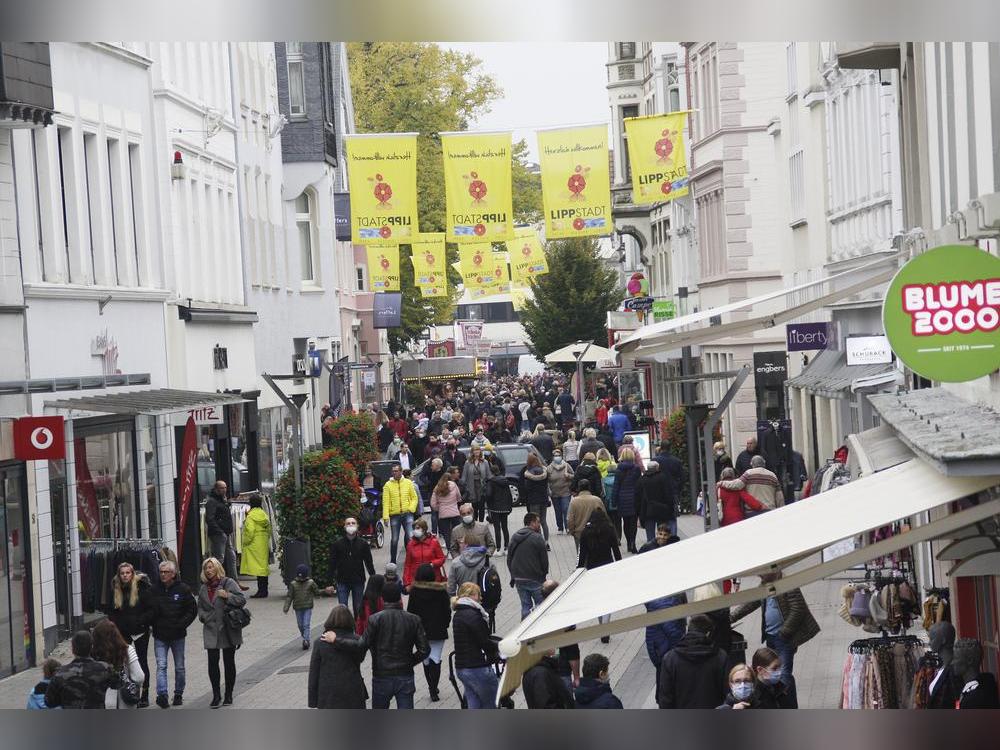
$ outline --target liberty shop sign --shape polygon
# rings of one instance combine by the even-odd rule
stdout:
[[[830,338],[829,323],[795,323],[786,325],[787,352],[821,350],[826,349]]]
[[[964,382],[984,376],[1000,369],[1000,258],[974,247],[949,244],[930,250],[910,260],[894,277],[887,290],[883,307],[883,324],[892,349],[907,366],[925,378],[946,382]]]

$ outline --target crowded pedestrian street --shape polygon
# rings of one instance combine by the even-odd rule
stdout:
[[[127,709],[134,716],[196,710],[212,718],[250,709],[1000,710],[1000,44],[993,42],[716,41],[562,40],[458,41],[450,25],[444,41],[0,42],[0,692],[0,709]]]

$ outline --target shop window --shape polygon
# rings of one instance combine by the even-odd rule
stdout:
[[[130,539],[141,538],[138,510],[136,503],[135,480],[133,458],[133,428],[129,423],[114,423],[80,428],[75,436],[75,458],[77,493],[77,507],[81,539],[87,541],[97,539]]]

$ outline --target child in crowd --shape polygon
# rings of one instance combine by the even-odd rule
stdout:
[[[27,705],[27,709],[47,709],[50,707],[46,704],[45,697],[46,691],[51,680],[58,669],[62,666],[60,662],[52,658],[48,658],[43,661],[41,666],[43,674],[43,678],[40,682],[36,684],[28,698]]]
[[[310,634],[311,618],[315,596],[322,594],[328,596],[333,595],[335,589],[331,587],[321,590],[315,582],[309,575],[309,569],[307,565],[301,563],[297,568],[295,577],[289,585],[284,604],[283,612],[287,613],[290,607],[294,609],[297,623],[302,639],[302,649],[307,651],[310,647]]]

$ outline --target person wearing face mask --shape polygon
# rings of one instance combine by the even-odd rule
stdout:
[[[496,545],[490,524],[476,521],[474,508],[471,503],[463,503],[460,508],[460,525],[454,528],[451,534],[451,543],[450,548],[453,556],[458,556],[465,547],[483,547],[487,558],[492,557],[496,551]]]
[[[745,664],[738,664],[730,670],[728,679],[729,691],[723,704],[717,708],[722,709],[743,709],[755,707],[750,703],[754,694],[755,682],[753,670]]]
[[[811,613],[800,589],[793,589],[755,602],[750,602],[734,609],[730,616],[731,623],[735,623],[756,609],[761,609],[761,640],[779,655],[784,679],[793,707],[797,708],[796,686],[793,675],[794,657],[799,647],[817,635],[821,628]],[[782,575],[780,570],[761,575],[761,583],[768,584],[777,581]]]
[[[782,661],[778,653],[768,647],[762,647],[755,652],[751,662],[755,683],[748,707],[756,709],[794,709],[798,707],[790,691],[790,687],[784,679]]]
[[[375,575],[375,569],[369,543],[358,536],[358,521],[350,516],[344,522],[344,535],[335,540],[330,546],[328,576],[330,580],[335,580],[338,600],[340,604],[347,606],[349,598],[356,617],[360,611],[366,578],[366,569],[368,575]]]
[[[553,507],[555,511],[558,533],[564,534],[568,532],[566,521],[571,498],[571,488],[574,472],[570,465],[565,461],[561,450],[557,449],[553,452],[552,462],[545,468],[552,500]]]
[[[414,523],[413,537],[407,546],[404,564],[403,577],[404,591],[408,591],[415,579],[416,573],[421,564],[427,563],[431,565],[434,571],[436,581],[443,582],[445,578],[443,567],[446,559],[443,550],[435,537],[428,533],[428,526],[426,521],[421,518]]]

